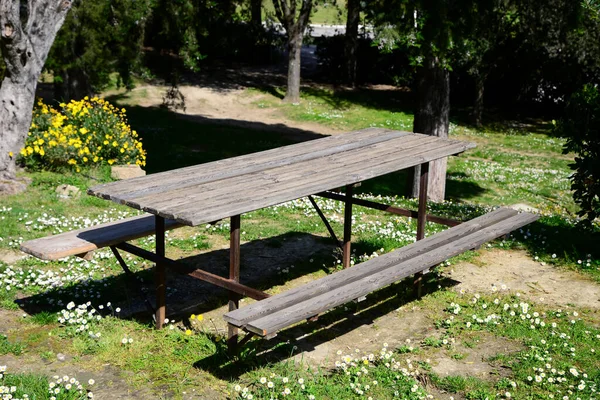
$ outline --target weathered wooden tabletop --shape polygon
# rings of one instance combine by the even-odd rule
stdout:
[[[459,153],[473,147],[473,143],[444,139],[426,135],[375,128],[362,130],[277,148],[270,150],[145,176],[96,186],[88,190],[90,194],[189,225],[194,226],[241,214],[372,178]]]

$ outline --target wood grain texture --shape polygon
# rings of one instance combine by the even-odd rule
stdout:
[[[132,179],[122,182],[115,182],[91,188],[88,193],[179,222],[183,224],[193,226],[274,205],[333,188],[355,183],[425,162],[458,153],[475,146],[470,143],[448,140],[412,133],[371,128],[288,146],[267,151]]]
[[[532,214],[522,213],[499,222],[424,253],[396,264],[353,282],[272,313],[247,323],[246,329],[261,336],[272,334],[281,329],[340,305],[366,295],[374,291],[433,266],[447,259],[521,227],[537,220],[539,216]]]
[[[422,240],[408,245],[386,254],[354,266],[350,268],[308,283],[304,285],[273,296],[268,299],[255,303],[224,315],[226,321],[241,327],[245,326],[247,322],[288,307],[294,304],[298,303],[369,276],[374,273],[400,263],[406,260],[452,242],[517,215],[517,211],[505,207],[494,211],[433,235]]]
[[[44,260],[55,260],[69,256],[84,254],[105,247],[147,236],[153,234],[155,230],[155,215],[143,215],[81,229],[60,234],[31,240],[21,244],[21,251]],[[164,227],[168,230],[183,226],[172,220],[167,220]]]

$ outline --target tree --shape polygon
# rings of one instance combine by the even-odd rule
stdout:
[[[18,0],[0,0],[0,46],[6,66],[6,72],[0,88],[0,179],[14,181],[16,172],[15,159],[23,145],[30,126],[37,82],[56,35],[63,23],[72,3],[68,0],[29,0],[25,2]]]
[[[475,6],[476,0],[453,1],[449,0],[390,0],[379,3],[379,8],[374,8],[376,14],[373,19],[378,23],[377,33],[381,48],[390,49],[399,46],[405,46],[409,52],[412,64],[416,67],[416,105],[413,127],[414,132],[447,138],[449,129],[450,93],[450,71],[452,63],[451,52],[456,43],[464,39],[469,27],[469,18],[477,11]],[[446,159],[432,161],[429,174],[428,196],[431,200],[442,201],[445,196],[446,168]],[[409,195],[414,197],[418,196],[420,171],[418,166],[409,178]],[[485,3],[492,0],[482,0],[477,3]]]
[[[301,0],[301,8],[298,10],[297,0],[273,0],[276,16],[286,31],[287,37],[288,63],[288,73],[286,93],[284,99],[285,102],[295,103],[299,102],[300,94],[301,52],[304,32],[308,24],[313,5],[314,0]]]
[[[46,68],[52,71],[54,77],[55,99],[60,100],[80,99],[97,92],[110,83],[110,74],[117,71],[124,87],[132,88],[132,72],[139,68],[146,22],[151,10],[151,0],[98,0],[75,3],[66,19],[62,30],[58,33],[47,60]]]
[[[600,93],[598,87],[591,85],[585,85],[582,89],[573,95],[566,105],[564,118],[557,125],[557,132],[567,137],[567,141],[564,148],[565,153],[572,152],[576,153],[575,162],[569,166],[575,171],[571,176],[571,185],[574,200],[580,207],[579,216],[585,218],[582,222],[589,227],[600,214]]]
[[[254,27],[255,28],[262,28],[262,0],[250,0],[251,22],[251,23]]]
[[[354,87],[357,83],[356,80],[358,39],[358,35],[361,5],[360,0],[347,0],[347,17],[345,39],[345,52],[347,67],[347,77],[348,83]]]

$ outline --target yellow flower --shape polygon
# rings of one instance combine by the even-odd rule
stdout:
[[[185,333],[187,336],[191,336],[192,335],[192,331],[188,329],[185,331]]]
[[[43,148],[40,148],[39,153],[42,157],[43,156],[45,155],[45,152]]]
[[[196,315],[196,319],[199,321],[203,321],[203,317],[204,318],[202,314],[201,314],[197,316]]]
[[[69,159],[68,162],[68,164],[72,165],[76,165],[77,163],[78,162],[74,159]]]
[[[13,158],[13,152],[11,151],[9,152],[8,153],[9,157],[12,158]]]
[[[93,158],[93,162],[97,162],[99,160],[98,156],[96,156]]]
[[[80,133],[85,135],[88,131],[85,127],[81,128],[79,131]]]
[[[88,158],[87,157],[83,157],[83,161],[86,162],[88,161]]]
[[[117,141],[113,141],[112,144],[113,147],[117,147],[118,146],[118,142]]]
[[[114,159],[110,159],[107,161],[109,165],[111,165],[116,161]]]
[[[193,313],[190,317],[191,321],[192,320],[196,319],[196,315],[194,314]]]

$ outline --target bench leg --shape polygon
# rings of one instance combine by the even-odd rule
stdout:
[[[240,215],[231,217],[230,225],[230,264],[229,279],[239,283],[240,271],[240,230],[241,220]],[[235,352],[238,344],[238,328],[228,323],[228,348],[231,353]],[[229,312],[239,308],[239,295],[231,290],[229,293]]]
[[[420,173],[418,208],[417,227],[417,233],[416,240],[422,240],[425,236],[427,216],[427,204],[428,182],[429,163],[421,164]],[[415,280],[414,284],[416,293],[419,299],[422,295],[422,279],[423,273],[420,272],[415,275]]]
[[[344,217],[344,226],[343,249],[343,268],[347,268],[350,267],[351,253],[351,243],[352,221],[352,208],[353,186],[349,184],[346,188],[345,200]]]
[[[155,316],[157,329],[161,329],[164,323],[166,312],[166,267],[164,263],[157,260],[156,265],[156,311]],[[157,216],[155,218],[155,251],[157,256],[161,257],[165,257],[165,221],[163,217]]]

